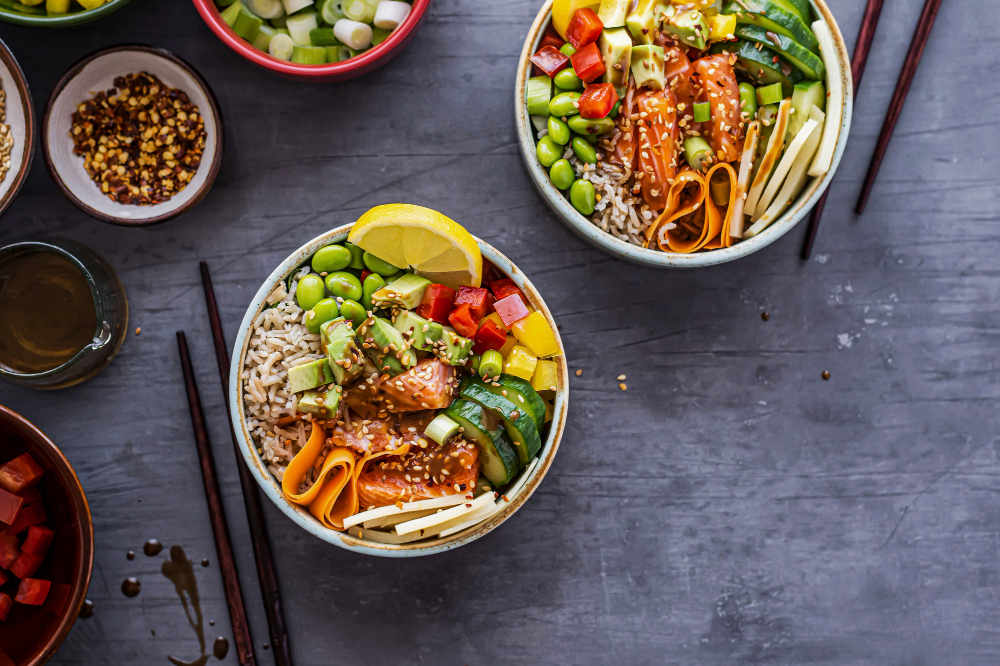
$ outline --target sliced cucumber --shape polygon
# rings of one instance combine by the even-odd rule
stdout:
[[[466,440],[474,442],[480,451],[480,472],[487,478],[495,491],[507,484],[519,469],[517,456],[514,447],[499,420],[479,404],[460,399],[454,401],[443,413],[460,425]]]
[[[529,115],[536,115],[549,116],[548,106],[552,96],[552,80],[547,76],[530,77],[527,82],[526,93],[526,104]]]
[[[808,19],[808,0],[778,0],[770,0],[775,4],[784,9],[796,15],[808,25],[810,22]]]
[[[479,377],[466,377],[459,386],[459,395],[467,400],[477,403],[499,415],[503,421],[508,434],[513,441],[520,463],[523,467],[541,449],[541,440],[529,409],[515,404],[507,398],[490,391]]]
[[[544,425],[545,409],[544,402],[534,389],[529,382],[513,375],[503,374],[496,382],[501,386],[493,386],[491,381],[484,383],[484,387],[494,393],[505,397],[516,405],[526,408],[535,423],[537,429],[540,433]]]
[[[786,135],[787,140],[791,140],[805,124],[809,117],[811,108],[816,107],[821,111],[825,110],[826,96],[825,87],[821,81],[803,81],[795,85],[792,95],[792,110]]]
[[[722,13],[731,14],[736,14],[738,24],[753,24],[791,38],[814,53],[818,53],[819,46],[817,38],[807,24],[797,13],[789,11],[769,0],[741,0],[728,2]]]
[[[803,79],[803,75],[801,71],[793,67],[777,53],[766,47],[757,48],[753,42],[742,39],[732,42],[718,43],[710,49],[710,53],[732,53],[738,58],[734,68],[743,73],[753,82],[759,86],[781,83],[783,92],[786,96],[790,95],[794,84]]]
[[[756,25],[742,24],[736,27],[735,35],[748,41],[761,44],[776,51],[797,68],[809,79],[822,80],[826,73],[822,59],[818,56],[786,36],[771,32],[773,38],[768,35],[768,31]]]

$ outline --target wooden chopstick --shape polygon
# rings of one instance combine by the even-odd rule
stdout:
[[[926,0],[913,37],[880,133],[873,156],[866,175],[862,190],[855,209],[857,214],[863,213],[906,97],[916,72],[942,0]]]
[[[238,661],[241,666],[256,666],[256,660],[236,565],[207,429],[184,332],[177,332],[178,347],[206,497],[208,503],[213,534],[222,574],[225,595],[231,622]]]
[[[206,262],[200,262],[200,269],[213,338],[217,361],[237,464],[244,503],[248,519],[257,572],[267,619],[272,650],[276,666],[291,666],[292,662],[274,562],[262,506],[255,482],[243,458],[233,426],[229,397],[229,358],[210,274]]]
[[[880,17],[884,0],[868,0],[862,20],[851,62],[853,85],[853,93],[857,94]],[[815,206],[811,216],[806,239],[801,254],[801,259],[807,261],[810,257],[821,220],[826,201],[830,191],[829,186]]]

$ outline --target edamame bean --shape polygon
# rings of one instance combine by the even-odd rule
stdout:
[[[571,133],[568,125],[556,116],[549,116],[547,123],[548,135],[556,143],[562,145],[566,145],[569,141],[571,137]],[[562,151],[559,152],[561,157]]]
[[[571,146],[573,151],[577,158],[586,163],[597,164],[597,153],[595,148],[583,137],[577,136],[572,138]]]
[[[377,257],[366,251],[363,253],[363,261],[366,267],[374,273],[384,276],[392,275],[400,271],[401,269]]]
[[[363,256],[364,252],[360,247],[345,241],[344,246],[350,251],[352,259],[349,268],[354,269],[362,270],[366,267],[363,262]]]
[[[568,57],[572,57],[576,53],[576,49],[569,43],[565,43],[562,47],[560,47],[559,51]]]
[[[547,168],[551,166],[563,155],[563,149],[548,135],[540,139],[536,147],[536,155],[540,163]]]
[[[572,166],[567,159],[560,159],[552,165],[549,172],[550,178],[552,182],[558,189],[563,190],[570,188],[575,179],[575,174]]]
[[[336,300],[329,298],[325,298],[314,305],[312,309],[306,313],[305,322],[307,329],[312,333],[318,333],[321,325],[335,318],[339,315],[339,310]]]
[[[346,247],[339,245],[330,245],[319,249],[313,256],[311,263],[312,269],[318,273],[328,273],[343,270],[349,266],[352,258],[351,253]]]
[[[549,102],[549,110],[550,114],[558,117],[566,117],[579,113],[574,103],[580,99],[582,93],[576,92],[563,92],[554,96]]]
[[[589,136],[597,136],[605,134],[611,131],[614,127],[614,121],[609,117],[591,119],[582,117],[578,115],[574,115],[566,120],[570,129],[579,134]]]
[[[570,91],[579,90],[582,86],[582,82],[575,72],[572,68],[568,68],[562,70],[555,75],[553,82],[557,88]]]
[[[325,297],[325,292],[323,288],[323,279],[317,275],[309,274],[304,276],[300,279],[296,288],[296,300],[299,306],[305,310],[309,310]]]
[[[622,101],[620,97],[616,102],[611,111],[609,112],[608,117],[612,119],[616,119],[620,113]]]
[[[340,309],[342,316],[351,321],[356,330],[367,318],[367,311],[361,304],[354,300],[347,299],[341,304]]]
[[[747,82],[739,83],[739,92],[741,104],[741,114],[750,120],[752,120],[756,117],[758,105],[755,88]]]
[[[596,199],[595,188],[591,182],[581,179],[574,181],[570,189],[569,198],[574,208],[584,215],[590,215],[595,211]]]
[[[333,296],[346,300],[357,300],[362,297],[362,285],[359,279],[350,273],[344,272],[337,272],[329,274],[326,278],[325,283],[326,288]]]
[[[372,300],[372,295],[379,289],[385,286],[386,282],[384,278],[376,273],[373,273],[364,279],[362,298],[360,302],[368,311],[374,308]]]

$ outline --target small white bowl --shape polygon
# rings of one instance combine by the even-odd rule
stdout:
[[[224,141],[223,123],[216,98],[207,83],[193,67],[166,50],[140,45],[122,45],[108,48],[87,56],[75,64],[58,83],[49,99],[41,127],[43,151],[49,172],[64,194],[79,208],[93,217],[116,224],[131,226],[149,225],[171,219],[190,208],[203,198],[212,187],[220,167]],[[70,131],[73,113],[79,103],[91,98],[95,93],[113,88],[116,77],[141,71],[157,76],[165,85],[185,92],[203,117],[207,139],[201,162],[193,178],[184,189],[166,201],[155,205],[128,205],[115,202],[103,194],[85,170],[82,157],[74,154]]]
[[[515,121],[522,157],[535,187],[553,213],[575,234],[597,248],[635,264],[665,268],[690,268],[715,265],[735,260],[760,250],[790,231],[810,210],[830,184],[845,149],[852,117],[853,86],[849,53],[834,16],[824,0],[811,0],[816,13],[829,24],[836,46],[836,54],[843,85],[843,117],[831,167],[823,176],[811,179],[791,207],[761,233],[727,248],[684,254],[645,248],[623,241],[600,229],[573,207],[566,196],[552,184],[547,172],[537,160],[535,134],[528,115],[525,100],[527,82],[531,71],[530,59],[550,23],[552,0],[548,0],[539,12],[526,38],[519,61],[515,87]]]
[[[35,139],[34,132],[35,123],[32,102],[25,77],[13,55],[6,45],[0,40],[0,80],[6,95],[6,122],[14,138],[14,143],[11,154],[11,166],[0,185],[0,214],[1,216],[17,195],[27,176],[32,159]]]

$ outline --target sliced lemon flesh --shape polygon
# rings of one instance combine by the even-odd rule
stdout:
[[[364,213],[354,225],[348,237],[348,241],[381,259],[401,268],[410,268],[430,280],[456,289],[460,286],[480,287],[483,261],[477,242],[463,227],[446,216],[431,209],[410,204],[389,204],[375,207]]]

